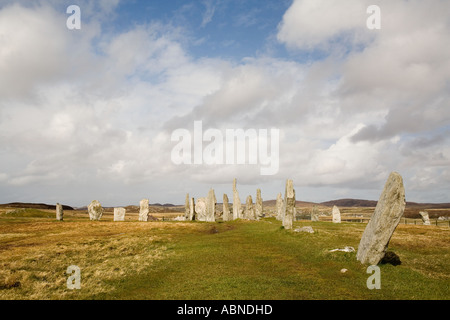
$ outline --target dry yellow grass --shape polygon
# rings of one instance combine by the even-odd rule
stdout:
[[[28,222],[0,224],[0,299],[69,299],[73,297],[78,297],[78,292],[67,289],[66,283],[68,276],[65,272],[70,265],[77,265],[81,270],[83,296],[94,296],[112,289],[108,283],[134,274],[138,274],[151,266],[156,260],[163,259],[168,256],[167,244],[171,241],[170,230],[180,228],[195,228],[194,224],[163,224],[158,222],[145,224],[130,222],[121,223],[101,222],[76,222],[64,223],[28,220]],[[164,234],[157,231],[164,227]],[[21,290],[9,290],[19,287]]]

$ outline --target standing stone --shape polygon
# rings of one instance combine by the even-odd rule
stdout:
[[[283,227],[286,229],[292,229],[293,223],[294,218],[296,213],[295,208],[296,202],[295,195],[295,191],[293,185],[293,180],[287,180],[286,184],[285,199],[285,211],[283,219]]]
[[[88,209],[89,216],[91,221],[99,221],[101,218],[103,214],[104,210],[101,205],[97,200],[94,200],[89,204]]]
[[[190,212],[190,200],[189,193],[186,194],[185,203],[185,216],[184,214],[185,220],[189,220]]]
[[[238,180],[234,179],[233,184],[233,220],[240,219],[242,218],[242,213],[241,202],[239,196],[239,194],[236,187],[237,183],[237,181]]]
[[[139,217],[139,221],[143,221],[146,222],[148,221],[149,209],[149,201],[148,199],[144,199],[140,201],[140,208]]]
[[[249,195],[246,200],[246,206],[244,215],[244,219],[250,220],[254,220],[255,218],[255,212],[251,195]]]
[[[390,240],[403,214],[406,205],[405,198],[405,193],[402,176],[394,171],[388,178],[374,212],[368,224],[365,229],[358,247],[357,260],[364,264],[368,263],[372,265],[377,265],[383,258],[387,249]]]
[[[332,213],[332,219],[333,223],[341,223],[341,214],[339,208],[337,206],[333,206]]]
[[[63,214],[64,214],[63,210],[63,206],[61,204],[57,203],[56,206],[56,220],[59,221],[63,221]]]
[[[125,221],[126,209],[124,208],[114,208],[114,221]]]
[[[224,194],[223,197],[223,221],[228,221],[232,220],[232,218],[229,207],[229,200],[227,194]]]
[[[261,195],[261,190],[259,189],[257,189],[257,194],[255,204],[255,216],[257,220],[258,220],[263,217],[263,201]]]
[[[206,221],[206,199],[204,198],[198,198],[195,205],[196,220],[199,221]]]
[[[431,225],[428,212],[424,211],[420,211],[422,212],[419,212],[421,216],[423,223],[423,225],[427,225],[427,226]]]
[[[314,222],[318,222],[319,220],[319,212],[317,206],[313,206],[311,214],[311,221]]]
[[[277,197],[276,204],[276,219],[280,221],[283,221],[284,213],[283,208],[284,210],[284,201],[282,195],[282,193],[279,193]]]
[[[195,219],[195,205],[194,198],[192,198],[190,199],[189,208],[190,212],[189,213],[189,221],[194,221]]]
[[[206,221],[209,222],[215,222],[215,211],[216,199],[215,194],[213,189],[211,189],[208,194],[206,206]]]

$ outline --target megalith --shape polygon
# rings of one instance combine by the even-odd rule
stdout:
[[[204,198],[198,198],[195,205],[196,220],[199,221],[206,221],[206,199]]]
[[[148,199],[144,199],[140,201],[140,208],[139,217],[139,221],[143,221],[146,222],[148,221],[149,209],[149,201]]]
[[[244,219],[249,220],[255,220],[255,212],[253,204],[252,196],[250,194],[246,199],[246,205],[244,213]]]
[[[358,247],[357,256],[357,260],[364,264],[368,263],[372,265],[377,265],[383,258],[386,252],[390,240],[403,215],[406,204],[405,197],[405,191],[401,175],[396,172],[392,172],[389,177],[385,185],[374,212],[364,231]]]
[[[56,220],[59,221],[63,221],[63,217],[64,213],[63,210],[63,206],[61,204],[57,203],[56,206]]]
[[[206,206],[206,221],[209,222],[215,222],[215,210],[216,200],[215,193],[213,189],[211,189],[208,194]]]
[[[237,179],[234,179],[233,184],[233,220],[240,219],[242,218],[242,209],[241,202],[239,196],[239,194],[236,187],[237,183]]]
[[[293,180],[287,180],[286,184],[285,197],[285,211],[283,219],[283,227],[286,229],[292,229],[294,219],[295,215],[295,204],[296,206],[295,191],[293,185]]]
[[[223,221],[228,221],[232,220],[232,217],[230,213],[229,204],[229,200],[227,194],[224,194],[223,197],[223,215],[222,217]]]
[[[124,208],[114,208],[114,221],[117,222],[121,221],[125,221],[126,209]]]
[[[428,212],[424,211],[422,211],[418,213],[422,216],[421,217],[423,222],[423,225],[429,225],[427,226],[431,225]]]
[[[100,201],[94,200],[88,205],[88,210],[89,216],[91,221],[99,221],[101,218],[103,214],[104,210],[99,202]]]
[[[258,220],[264,216],[263,213],[263,201],[261,195],[261,190],[259,189],[257,189],[257,193],[256,198],[254,210],[255,210],[255,218]]]
[[[277,195],[276,206],[276,219],[280,221],[283,221],[284,215],[284,210],[283,212],[284,206],[284,201],[282,195],[282,193],[280,193]]]
[[[337,206],[333,206],[332,213],[332,222],[335,223],[341,223],[341,214],[339,208]]]

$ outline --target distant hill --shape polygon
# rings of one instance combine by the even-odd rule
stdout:
[[[1,204],[0,203],[0,207],[19,208],[28,208],[37,209],[52,210],[56,210],[56,205],[51,205],[40,203],[29,203],[13,202],[15,203]],[[63,210],[69,210],[67,211],[74,210],[74,208],[72,207],[67,205],[63,205]]]
[[[341,199],[337,200],[334,200],[320,203],[320,205],[331,207],[335,206],[342,207],[376,207],[377,203],[377,201],[368,200],[354,199]]]

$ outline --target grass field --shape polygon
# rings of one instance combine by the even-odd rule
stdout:
[[[75,214],[65,218],[64,222],[54,221],[54,212],[37,210],[29,213],[5,212],[0,216],[0,299],[98,299],[192,300],[245,299],[253,300],[318,299],[323,300],[360,299],[409,300],[450,299],[450,247],[448,227],[399,225],[388,248],[400,256],[402,264],[398,266],[381,265],[381,290],[367,289],[367,266],[356,261],[356,252],[328,252],[333,249],[351,246],[356,249],[365,227],[364,223],[295,222],[294,226],[312,226],[316,233],[299,233],[282,229],[281,223],[272,218],[264,219],[258,222],[242,221],[212,223],[190,222],[113,222],[110,216],[105,216],[105,221],[91,222],[84,216]],[[71,264],[81,268],[81,290],[69,290],[66,285],[67,277],[66,270]],[[341,274],[343,267],[349,271]]]

